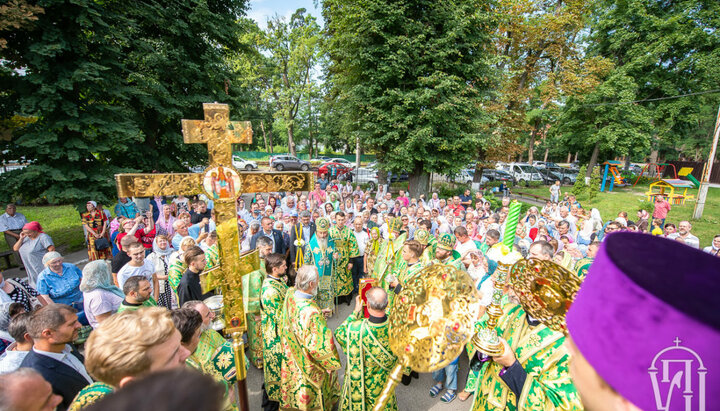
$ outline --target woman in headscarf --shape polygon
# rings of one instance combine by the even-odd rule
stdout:
[[[438,234],[440,234],[446,233],[451,234],[452,233],[452,229],[450,226],[446,217],[441,215],[442,216],[438,216],[437,220],[438,224],[438,230],[437,228]]]
[[[108,221],[107,217],[103,211],[97,208],[97,202],[93,201],[88,201],[86,205],[87,212],[81,214],[81,222],[85,229],[86,235],[86,240],[88,252],[88,259],[92,261],[100,259],[108,259],[112,258],[111,248],[108,247],[98,251],[95,246],[95,240],[102,238],[106,238],[109,242],[108,231]]]
[[[338,210],[339,208],[339,201],[338,194],[334,192],[331,192],[329,196],[329,200],[328,202],[332,204],[333,208],[333,210]]]
[[[155,224],[156,232],[157,235],[166,235],[169,239],[173,237],[175,233],[173,225],[176,219],[172,214],[170,205],[165,204],[162,208],[162,211],[159,215]]]
[[[328,201],[329,202],[324,203],[323,206],[322,210],[323,210],[325,216],[329,216],[334,210],[335,209],[332,203]]]
[[[26,269],[28,279],[31,286],[36,287],[38,275],[45,268],[42,262],[42,258],[47,252],[55,250],[54,244],[50,236],[44,233],[40,224],[35,220],[24,225],[20,237],[13,247],[13,251],[19,252],[24,265]]]
[[[107,264],[101,260],[88,263],[82,270],[82,278],[79,288],[83,295],[83,302],[84,312],[90,326],[96,328],[103,321],[115,313],[123,300],[125,296],[121,289],[114,285],[110,271]]]
[[[159,282],[159,291],[158,306],[163,306],[169,309],[173,309],[173,304],[176,300],[172,294],[172,289],[168,280],[168,276],[170,265],[171,254],[175,251],[171,247],[167,236],[163,235],[155,236],[153,243],[153,251],[146,258],[153,263],[156,275]]]

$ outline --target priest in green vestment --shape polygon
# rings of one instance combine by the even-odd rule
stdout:
[[[471,368],[479,370],[478,378],[473,406],[473,411],[488,410],[508,410],[512,411],[520,409],[547,410],[583,410],[582,405],[576,389],[569,375],[569,353],[564,345],[565,337],[562,333],[552,330],[536,320],[528,316],[522,306],[516,303],[511,293],[511,303],[504,306],[503,311],[496,328],[504,347],[503,355],[490,357],[475,353],[471,356]]]
[[[266,267],[267,275],[262,284],[261,301],[261,328],[263,348],[264,382],[263,402],[280,402],[280,378],[281,364],[284,354],[281,338],[282,329],[280,323],[280,318],[288,287],[284,280],[287,268],[287,264],[284,255],[275,253],[266,256]]]
[[[335,306],[335,291],[333,287],[333,283],[335,264],[340,256],[336,251],[334,240],[329,236],[330,222],[327,218],[321,217],[316,222],[316,231],[311,239],[304,258],[306,264],[315,266],[319,274],[319,288],[315,300],[318,305],[321,309],[328,309],[334,312]]]
[[[368,411],[372,410],[385,385],[390,372],[397,362],[397,358],[392,352],[389,345],[388,322],[386,311],[388,300],[386,291],[379,287],[374,287],[366,292],[368,312],[370,316],[366,320],[363,316],[363,306],[361,298],[357,298],[354,312],[335,330],[335,337],[341,347],[347,355],[347,362],[339,410],[344,411]],[[388,411],[397,411],[396,397],[392,395],[384,409]]]
[[[299,410],[331,410],[338,400],[340,391],[337,370],[342,366],[335,345],[332,332],[327,326],[324,314],[330,310],[321,310],[312,298],[318,291],[319,276],[315,266],[303,265],[298,272],[296,279],[296,288],[289,288],[284,302],[281,320],[281,339],[285,354],[281,364],[281,388],[280,409]]]
[[[359,250],[356,237],[350,229],[345,225],[346,221],[346,216],[344,212],[338,211],[335,215],[335,225],[329,229],[329,234],[335,246],[335,250],[338,255],[333,273],[333,289],[340,302],[346,302],[349,306],[353,288],[353,284],[351,272],[352,266],[351,260],[359,255]]]
[[[386,289],[388,285],[387,278],[392,273],[402,268],[404,261],[401,256],[402,252],[402,247],[407,238],[407,232],[401,232],[402,222],[399,218],[391,218],[387,220],[389,235],[389,239],[383,241],[376,259],[373,274],[374,278],[379,280],[379,285]]]
[[[243,302],[245,306],[248,341],[248,356],[252,365],[259,369],[263,369],[263,346],[261,328],[261,320],[260,297],[263,280],[267,274],[265,260],[266,256],[272,252],[273,244],[271,239],[261,235],[257,240],[256,246],[260,260],[260,268],[242,277],[243,287]]]
[[[438,240],[438,244],[433,262],[436,263],[448,264],[466,272],[466,267],[462,262],[459,254],[454,248],[456,241],[455,237],[451,234],[447,233],[443,233]]]
[[[182,308],[192,308],[201,315],[203,324],[198,344],[195,350],[187,360],[188,365],[205,373],[212,376],[226,388],[226,392],[229,392],[237,379],[234,358],[234,354],[231,342],[225,339],[221,334],[210,327],[212,322],[215,318],[214,312],[202,301],[187,301]]]

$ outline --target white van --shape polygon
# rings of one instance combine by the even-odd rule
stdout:
[[[518,185],[526,185],[532,181],[542,182],[543,180],[541,175],[537,169],[531,165],[526,163],[510,163],[496,166],[497,169],[506,171],[513,176]]]

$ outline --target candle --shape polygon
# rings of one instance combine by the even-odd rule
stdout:
[[[506,217],[504,234],[503,243],[512,250],[512,249],[516,235],[516,230],[518,222],[520,217],[521,205],[517,200],[513,200],[509,207],[509,212],[507,217]]]

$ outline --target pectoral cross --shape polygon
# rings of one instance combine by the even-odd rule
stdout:
[[[142,197],[184,195],[196,195],[204,192],[213,199],[220,260],[219,275],[223,297],[223,313],[228,326],[225,330],[227,334],[233,335],[234,345],[242,346],[237,337],[246,329],[242,285],[242,276],[253,271],[252,264],[240,258],[239,252],[236,204],[235,200],[241,193],[291,191],[310,191],[313,184],[312,172],[255,172],[239,173],[232,167],[232,144],[248,144],[252,142],[252,130],[250,122],[229,121],[229,105],[214,103],[204,103],[204,120],[182,120],[183,139],[185,143],[200,143],[207,144],[209,155],[209,167],[202,173],[138,174],[119,174],[115,176],[119,197]],[[245,369],[244,365],[236,367],[239,385],[244,385]],[[243,393],[241,388],[241,409],[247,409],[247,394],[245,389],[245,405],[242,400]],[[244,354],[236,346],[236,364],[240,355],[244,361]]]

